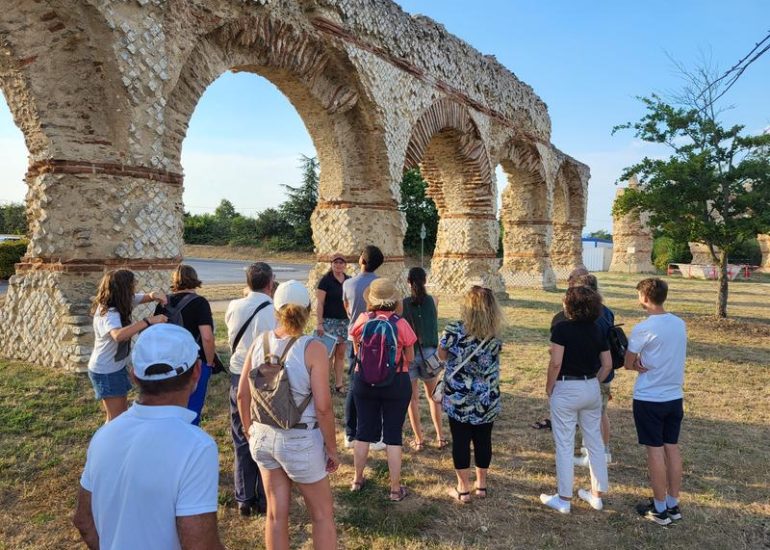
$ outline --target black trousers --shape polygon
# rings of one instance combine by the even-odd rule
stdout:
[[[476,425],[459,422],[449,417],[449,424],[452,437],[452,455],[455,469],[470,469],[470,448],[472,442],[475,463],[475,467],[486,469],[490,466],[492,455],[492,449],[491,436],[493,423],[489,423]]]

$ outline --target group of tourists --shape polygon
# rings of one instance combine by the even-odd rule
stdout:
[[[345,397],[344,446],[353,452],[353,473],[349,490],[357,493],[367,486],[367,463],[370,452],[384,449],[389,473],[388,501],[399,503],[411,494],[401,477],[404,424],[409,416],[413,437],[409,443],[413,452],[450,447],[456,478],[447,492],[458,504],[487,496],[493,427],[501,409],[500,368],[502,313],[494,292],[478,280],[461,297],[460,317],[438,330],[438,300],[427,293],[425,270],[413,267],[407,275],[408,295],[400,295],[396,282],[375,274],[386,259],[377,246],[366,246],[358,258],[358,275],[348,276],[348,257],[335,253],[315,293],[315,330],[311,332],[311,296],[304,284],[291,280],[277,285],[270,265],[259,261],[247,268],[245,297],[230,302],[225,315],[230,352],[230,418],[234,455],[234,494],[241,516],[266,513],[265,543],[268,548],[289,548],[289,513],[292,485],[298,488],[310,513],[314,548],[336,548],[333,498],[328,476],[340,466],[332,396]],[[224,369],[216,354],[211,306],[195,290],[202,285],[193,268],[182,264],[173,275],[171,292],[136,293],[136,276],[125,269],[105,274],[93,304],[95,346],[88,369],[96,397],[103,402],[107,423],[93,436],[81,481],[75,523],[88,547],[222,548],[217,532],[218,453],[215,442],[198,427],[210,375]],[[556,455],[557,493],[540,495],[542,504],[566,515],[572,508],[574,464],[589,465],[591,486],[578,491],[578,497],[598,511],[608,490],[609,423],[605,413],[614,366],[638,371],[633,408],[639,443],[646,446],[653,498],[638,507],[639,514],[663,526],[682,518],[678,503],[682,465],[677,443],[681,421],[686,332],[682,320],[664,310],[667,283],[654,277],[638,283],[638,300],[650,317],[632,329],[624,355],[613,361],[610,332],[616,329],[612,312],[604,305],[594,276],[577,269],[570,276],[562,312],[553,319],[546,385]],[[420,421],[420,385],[426,392],[434,434],[431,443]],[[132,307],[155,301],[155,314],[132,323]],[[582,456],[573,456],[577,426],[582,434]],[[129,410],[126,396],[134,381],[139,396]],[[442,415],[447,414],[450,438],[444,430]]]

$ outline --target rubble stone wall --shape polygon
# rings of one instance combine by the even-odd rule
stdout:
[[[588,169],[550,144],[551,124],[544,101],[492,56],[483,55],[427,17],[409,15],[393,2],[361,0],[188,0],[180,3],[161,0],[21,0],[4,3],[0,27],[0,86],[29,149],[27,209],[30,221],[29,249],[12,280],[0,317],[0,355],[81,369],[92,346],[87,305],[103,272],[120,266],[137,272],[143,290],[167,285],[169,273],[181,259],[184,178],[180,155],[190,119],[207,86],[228,70],[254,73],[271,81],[287,96],[302,118],[315,145],[321,167],[318,206],[311,219],[318,261],[311,273],[310,286],[328,269],[328,255],[339,250],[355,261],[363,245],[377,243],[388,258],[380,273],[404,283],[403,238],[406,227],[399,205],[402,171],[420,165],[441,212],[440,234],[429,280],[434,292],[455,295],[479,280],[501,292],[506,286],[553,286],[555,273],[579,262],[576,246],[584,220]],[[497,213],[494,168],[501,163],[507,174],[503,211]],[[499,214],[506,229],[503,266],[498,258]]]
[[[649,215],[645,213],[631,212],[625,215],[613,217],[613,254],[609,270],[610,272],[629,273],[655,273],[656,270],[651,261],[653,242],[652,231],[649,225]],[[623,194],[626,190],[621,188],[616,191],[616,198]],[[638,184],[635,179],[629,183],[629,187],[634,187]]]

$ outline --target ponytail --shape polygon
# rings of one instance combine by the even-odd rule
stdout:
[[[420,305],[424,302],[427,292],[425,287],[426,283],[426,272],[420,267],[414,267],[409,270],[407,280],[411,289],[411,303],[414,305]]]

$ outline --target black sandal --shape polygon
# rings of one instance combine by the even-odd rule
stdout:
[[[462,504],[466,504],[471,501],[470,496],[470,492],[460,492],[457,487],[454,487],[448,491],[449,495],[455,500]]]
[[[487,488],[485,487],[475,487],[474,490],[475,496],[477,496],[481,498],[486,498],[487,496]]]
[[[389,496],[389,502],[400,502],[405,499],[408,494],[408,489],[404,486],[400,486],[398,491],[390,491]]]
[[[545,419],[537,421],[530,426],[532,429],[541,430],[552,430],[552,426],[550,418],[545,418]]]
[[[339,386],[335,386],[335,393],[340,396],[344,396],[346,395],[346,391],[344,390],[345,386],[343,385]]]

